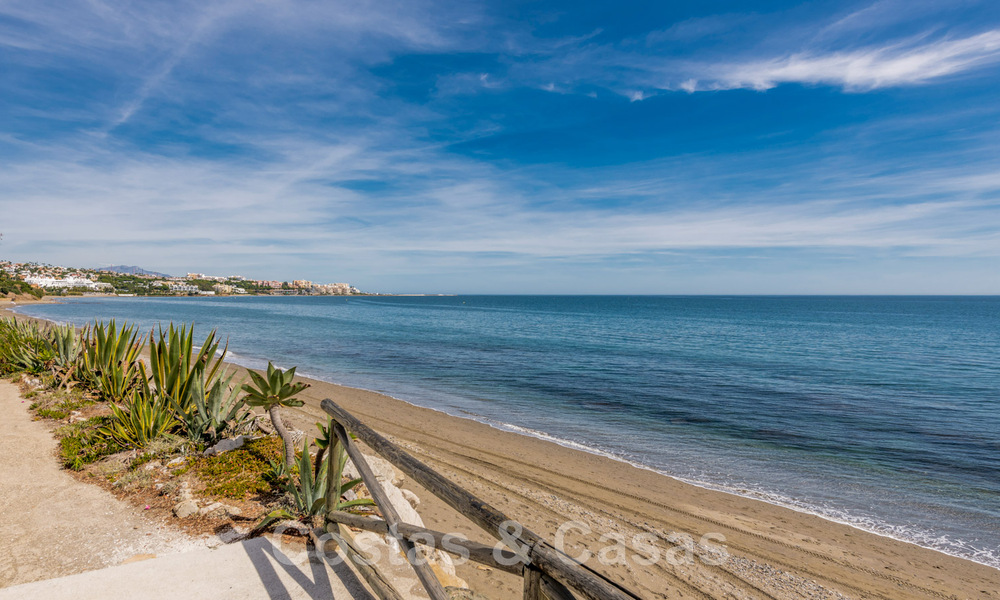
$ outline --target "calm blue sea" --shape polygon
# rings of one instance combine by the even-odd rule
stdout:
[[[229,338],[236,362],[259,368],[269,359],[318,379],[380,391],[410,402],[612,456],[698,484],[785,505],[1000,568],[1000,297],[731,297],[461,296],[457,297],[331,297],[154,299],[140,298],[82,299],[23,308],[27,314],[78,324],[113,317],[137,322],[148,328],[161,321],[196,322],[202,336],[214,327]]]

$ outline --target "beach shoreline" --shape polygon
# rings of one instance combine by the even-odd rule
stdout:
[[[565,523],[577,523],[566,538],[571,555],[585,548],[597,555],[588,564],[647,598],[738,595],[827,598],[872,596],[892,598],[935,597],[1000,598],[1000,570],[798,510],[685,482],[654,470],[471,419],[420,406],[376,392],[305,378],[311,386],[302,396],[305,406],[287,412],[293,425],[311,435],[316,421],[326,420],[318,402],[328,397],[376,430],[521,523],[551,540]],[[407,480],[402,484],[421,498],[420,512],[428,527],[490,541],[430,494]],[[499,598],[519,595],[518,582],[465,565],[458,574],[477,586],[497,590]],[[724,564],[714,565],[704,561],[704,547],[695,544],[690,552],[676,550],[707,535],[722,536],[717,543],[729,554]],[[604,535],[626,539],[624,564],[606,565],[600,560],[616,553]],[[649,561],[652,554],[632,542],[644,534],[652,537],[659,560]],[[692,560],[670,560],[685,555]]]

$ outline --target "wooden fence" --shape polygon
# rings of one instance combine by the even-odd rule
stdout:
[[[498,570],[523,576],[524,600],[575,600],[578,596],[590,600],[641,600],[637,595],[623,588],[553,547],[540,536],[524,527],[514,534],[505,528],[512,521],[501,512],[449,480],[387,440],[327,398],[320,405],[331,418],[331,446],[327,451],[328,468],[327,507],[336,507],[341,494],[341,481],[335,481],[337,444],[341,444],[356,467],[384,519],[374,519],[334,510],[327,510],[323,526],[312,531],[313,541],[322,552],[322,539],[330,538],[338,544],[353,565],[381,600],[403,600],[401,596],[388,579],[366,560],[350,532],[349,527],[392,536],[397,540],[422,585],[432,600],[449,600],[448,595],[426,561],[415,550],[415,544],[427,545],[437,549],[457,554],[467,554],[470,560]],[[505,545],[503,556],[519,560],[497,560],[493,547],[448,535],[402,522],[349,432],[412,479]]]

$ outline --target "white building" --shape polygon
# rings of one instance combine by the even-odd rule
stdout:
[[[31,285],[35,285],[44,289],[60,289],[83,288],[91,290],[111,289],[112,285],[105,283],[97,283],[83,277],[75,277],[71,276],[64,278],[56,278],[45,276],[33,276],[25,279],[25,282]]]

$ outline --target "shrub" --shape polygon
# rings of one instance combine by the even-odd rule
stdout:
[[[330,449],[332,440],[330,428],[317,423],[321,434],[316,440],[319,450],[314,464],[309,454],[307,442],[303,440],[303,448],[299,458],[297,481],[289,477],[285,484],[287,495],[290,499],[289,508],[280,508],[268,513],[254,529],[255,533],[261,531],[275,521],[286,519],[310,520],[317,522],[320,515],[328,509],[355,512],[364,507],[376,506],[371,498],[344,499],[343,495],[362,484],[361,478],[343,482],[343,473],[348,457],[342,444],[334,444],[333,454],[329,458],[332,462],[334,473],[328,473],[330,463],[323,458]],[[327,507],[326,503],[329,480],[337,486],[332,495],[335,497],[335,506]]]

